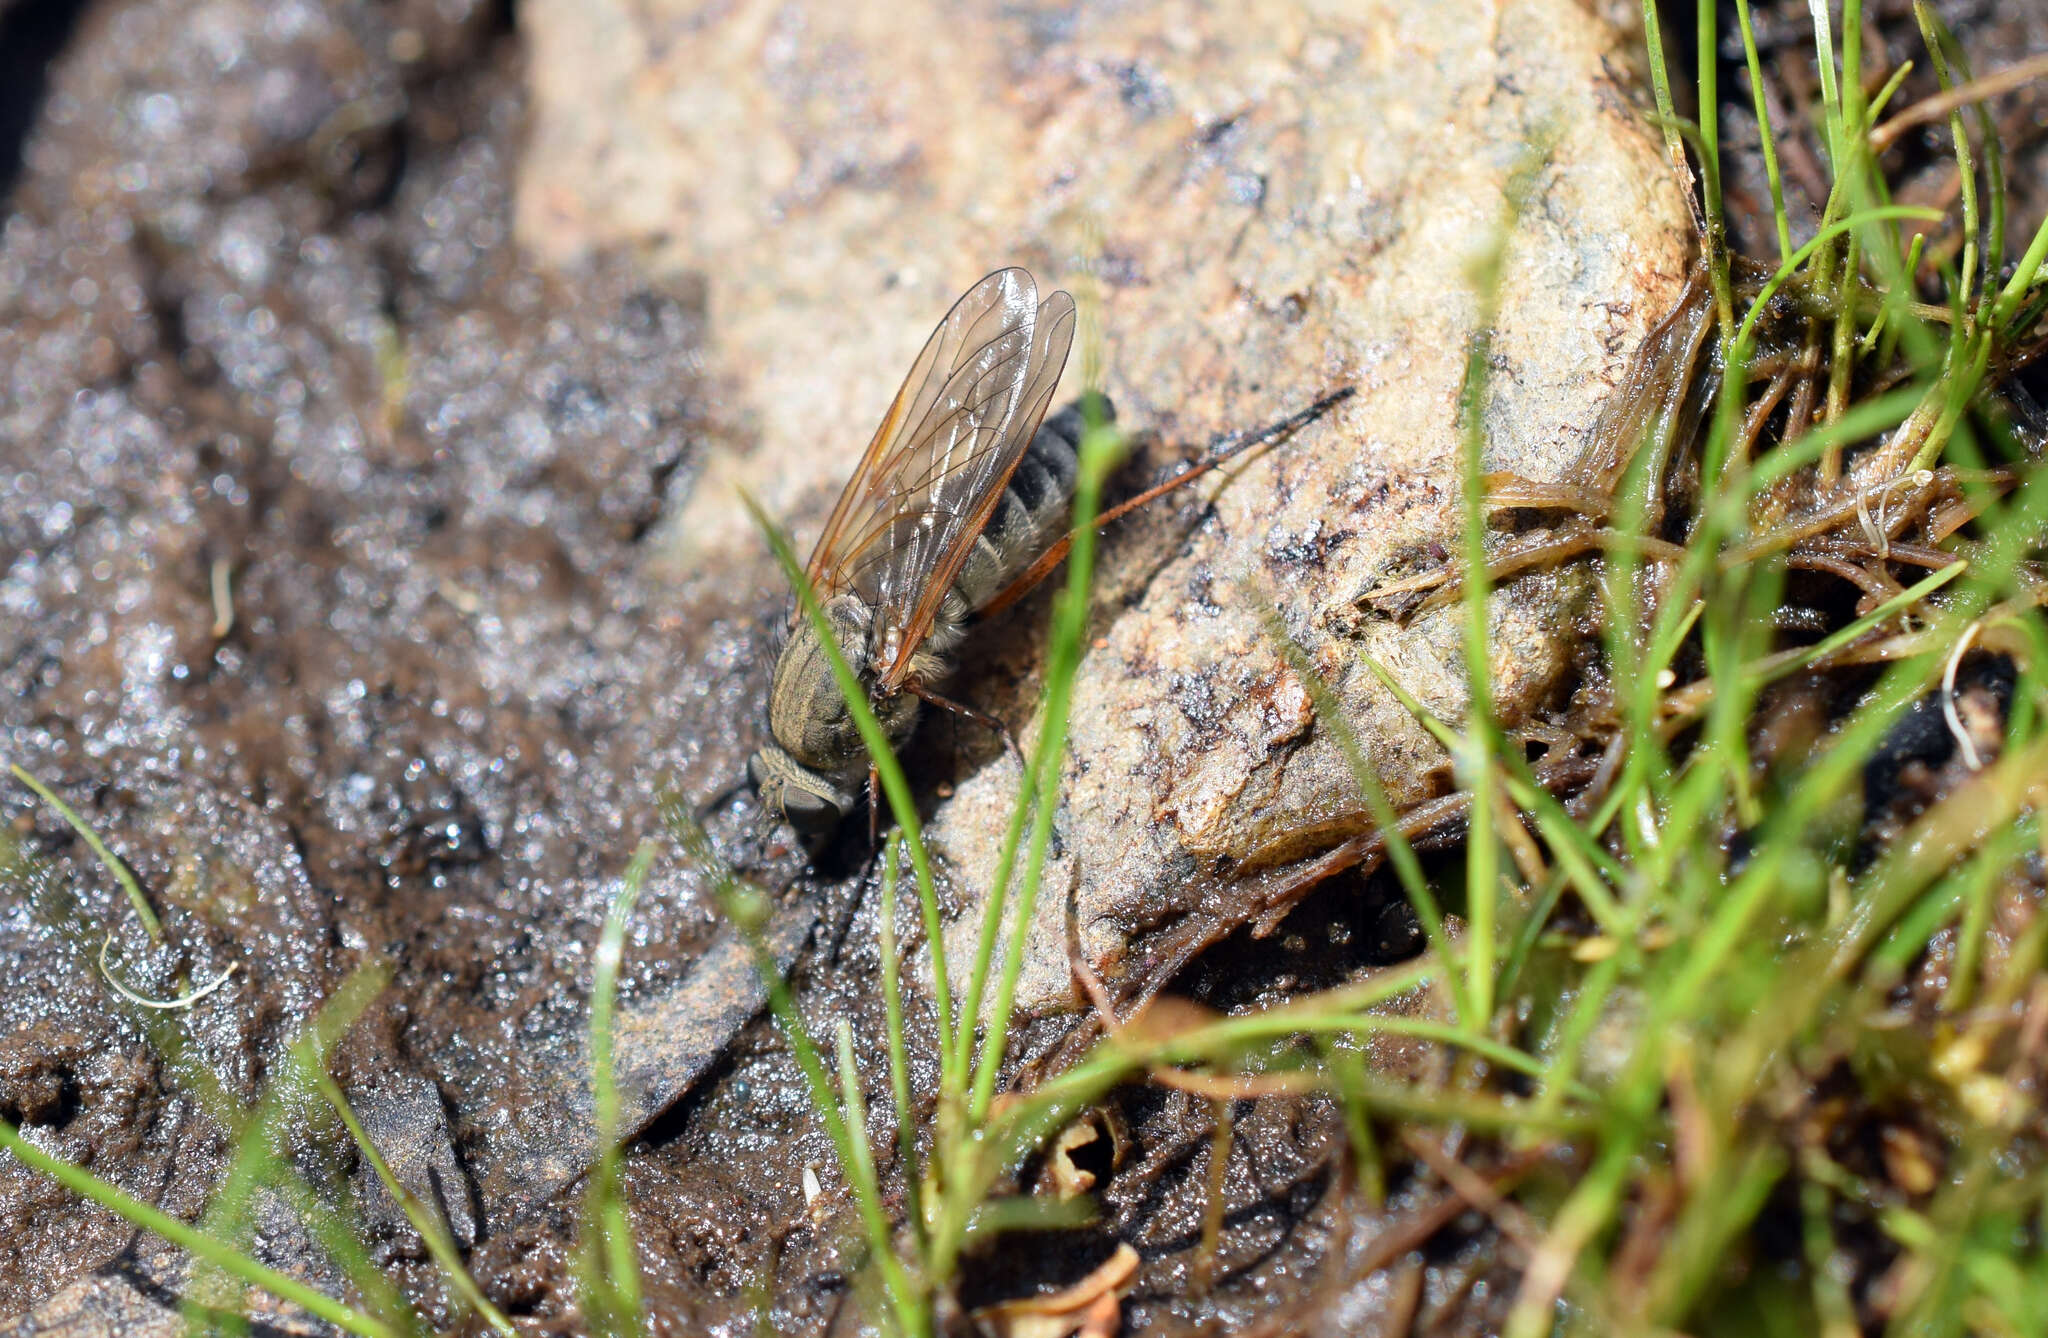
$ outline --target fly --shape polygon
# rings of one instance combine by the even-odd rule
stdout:
[[[908,742],[926,700],[994,726],[995,721],[938,695],[972,620],[1011,603],[1063,558],[1080,441],[1090,413],[1109,422],[1114,408],[1099,394],[1045,417],[1071,347],[1077,316],[1072,296],[1056,290],[1041,301],[1030,273],[1007,267],[983,278],[962,296],[930,336],[832,511],[805,571],[840,650],[855,672],[893,749]],[[825,835],[859,804],[861,778],[872,780],[869,759],[813,625],[798,608],[775,663],[769,697],[770,740],[751,757],[748,771],[765,807],[808,836]],[[1104,524],[1250,447],[1287,435],[1351,393],[1346,388],[1269,429],[1228,440],[1184,473],[1102,514]]]

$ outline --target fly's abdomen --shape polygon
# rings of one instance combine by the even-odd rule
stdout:
[[[1045,418],[1020,460],[994,510],[954,582],[954,590],[968,611],[979,610],[1012,582],[1068,528],[1078,465],[1078,446],[1087,421],[1080,400]],[[1098,398],[1103,419],[1113,420],[1114,410],[1106,396]]]

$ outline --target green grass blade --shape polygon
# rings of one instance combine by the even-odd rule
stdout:
[[[1661,30],[1660,8],[1656,0],[1642,0],[1642,14],[1653,93],[1658,119],[1662,125],[1667,156],[1674,171],[1684,181],[1687,167],[1683,146],[1675,129],[1678,119],[1670,88],[1670,83]]]
[[[1039,808],[1049,789],[1057,797],[1058,758],[1048,750],[1055,704],[1059,707],[1062,735],[1069,683],[1054,693],[1055,671],[1071,674],[1078,665],[1078,645],[1069,657],[1062,657],[1059,639],[1064,629],[1061,598],[1056,598],[1047,659],[1047,684],[1041,695],[1041,725],[1038,742],[1022,776],[998,856],[995,879],[988,894],[963,1007],[964,1023],[956,1037],[957,1072],[973,1074],[973,1044],[1004,923],[1011,918],[1028,927],[1028,913],[1009,916],[1009,892],[1018,868],[1017,860],[1031,816],[1043,811],[1048,832],[1051,811]],[[1103,401],[1092,395],[1082,399],[1085,414],[1083,448],[1094,442],[1097,450],[1112,453],[1102,470],[1104,478],[1124,452],[1125,442],[1103,414]],[[1086,524],[1081,524],[1081,480],[1078,476],[1074,506],[1075,542],[1067,562],[1067,590],[1073,590],[1082,538],[1086,538],[1088,571],[1092,569],[1100,478],[1095,499],[1088,502]],[[1034,848],[1040,841],[1038,825],[1030,829]],[[1000,1008],[996,1013],[1007,1029],[1007,1014]],[[1037,888],[1033,885],[1029,898],[1035,906]]]
[[[1396,813],[1336,698],[1303,647],[1289,633],[1269,601],[1264,612],[1269,634],[1292,670],[1308,688],[1320,724],[1331,732],[1348,764],[1354,780],[1385,843],[1388,858],[1437,960],[1450,972],[1446,986],[1456,1018],[1468,1022],[1477,1012],[1465,989],[1465,977],[1456,970],[1457,959],[1445,925],[1443,913]],[[1428,714],[1373,657],[1361,654],[1361,658],[1393,695],[1427,724]]]
[[[757,973],[767,991],[770,1009],[788,1043],[843,1172],[847,1174],[895,1320],[905,1335],[930,1333],[929,1307],[923,1290],[891,1247],[886,1212],[874,1183],[857,1179],[857,1167],[873,1164],[865,1143],[866,1129],[850,1125],[816,1041],[797,1008],[794,996],[761,932],[768,917],[767,899],[760,891],[743,882],[717,855],[704,831],[684,814],[676,822],[676,833],[690,859],[710,877],[712,895],[723,913],[743,936],[755,958]]]
[[[328,1297],[308,1285],[264,1265],[82,1169],[42,1151],[20,1134],[13,1124],[0,1119],[0,1146],[30,1167],[52,1177],[67,1188],[242,1280],[362,1338],[395,1338],[395,1331],[384,1323]]]
[[[893,831],[885,843],[880,905],[878,913],[882,982],[889,1053],[890,1084],[897,1117],[898,1157],[904,1179],[906,1214],[914,1237],[922,1246],[929,1231],[922,1202],[922,1178],[917,1139],[916,1113],[911,1090],[895,922],[899,876],[899,845]]]
[[[270,1187],[285,1200],[322,1248],[394,1333],[417,1333],[418,1321],[381,1270],[371,1262],[353,1232],[354,1214],[344,1217],[317,1195],[298,1167],[278,1151],[292,1115],[312,1096],[329,1052],[389,983],[392,968],[384,962],[372,962],[354,969],[336,988],[286,1049],[271,1081],[253,1105],[246,1109],[222,1087],[211,1070],[177,1045],[177,1032],[160,1032],[151,1039],[188,1092],[233,1145],[233,1155],[195,1230],[231,1248],[243,1248],[254,1232],[248,1208],[258,1188]],[[240,1303],[228,1274],[201,1259],[182,1301],[189,1333],[210,1332],[233,1318],[224,1311]]]
[[[917,808],[906,777],[868,701],[867,693],[843,654],[820,602],[788,540],[751,495],[742,491],[742,500],[785,573],[831,667],[836,682],[877,771],[882,788],[910,851],[926,922],[927,947],[933,961],[933,985],[939,1053],[944,1057],[952,1051],[955,1019],[934,881]],[[972,1028],[972,1018],[960,1018],[957,1024]]]
[[[1717,0],[1696,0],[1696,69],[1700,163],[1709,272],[1715,296],[1719,328],[1724,342],[1734,327],[1732,288],[1721,180],[1718,113],[1718,73],[1719,49]]]
[[[1067,582],[1055,600],[1047,660],[1042,723],[1029,774],[1035,793],[1029,853],[1021,884],[988,1029],[975,1070],[968,1108],[968,1128],[978,1127],[985,1118],[1004,1056],[1011,1013],[1041,883],[1045,855],[1057,806],[1071,694],[1083,650],[1097,536],[1095,522],[1104,483],[1123,455],[1125,444],[1121,434],[1104,424],[1093,424],[1083,432],[1073,508],[1074,539],[1067,558]]]
[[[594,1329],[610,1333],[639,1333],[641,1305],[640,1274],[620,1181],[623,1154],[619,1145],[620,1107],[614,1060],[614,1017],[626,929],[657,851],[652,842],[641,842],[607,911],[594,956],[589,1028],[595,1132],[599,1152],[585,1194],[581,1241],[577,1254],[577,1274],[583,1305]]]
[[[1789,261],[1793,249],[1780,169],[1759,52],[1751,19],[1749,0],[1736,0],[1736,8],[1750,83],[1754,111],[1759,129],[1760,146],[1771,198],[1773,219],[1778,240],[1781,262]]]
[[[434,1213],[400,1182],[352,1110],[338,1084],[323,1071],[316,1078],[318,1090],[345,1125],[353,1141],[424,1242],[430,1254],[463,1303],[497,1333],[514,1338],[518,1332],[503,1313],[486,1298],[468,1273],[457,1248]]]
[[[98,835],[69,805],[18,765],[10,764],[11,773],[54,810],[81,838],[99,861],[121,886],[152,942],[161,942],[162,925],[138,882],[124,863],[115,857]]]

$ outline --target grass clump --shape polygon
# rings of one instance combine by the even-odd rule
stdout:
[[[1465,542],[1459,562],[1365,598],[1388,618],[1461,601],[1474,706],[1465,720],[1433,720],[1376,664],[1454,759],[1464,885],[1434,884],[1304,652],[1273,632],[1353,764],[1372,831],[1345,858],[1391,865],[1429,942],[1425,957],[1361,986],[1157,1033],[1121,1022],[1067,1070],[998,1103],[1013,981],[1040,883],[1092,556],[1079,542],[1052,619],[1041,727],[959,1008],[949,997],[926,856],[907,786],[845,664],[833,666],[880,770],[897,825],[884,859],[883,960],[903,1219],[888,1215],[845,1045],[836,1083],[786,993],[777,1000],[858,1205],[892,1331],[929,1334],[950,1314],[963,1249],[980,1224],[1019,1219],[1002,1198],[1045,1139],[1119,1083],[1143,1078],[1237,1095],[1326,1091],[1345,1105],[1362,1195],[1381,1201],[1385,1153],[1428,1127],[1474,1131],[1463,1172],[1426,1164],[1448,1197],[1491,1214],[1522,1273],[1500,1321],[1517,1338],[1565,1330],[1738,1332],[1762,1314],[1777,1332],[2025,1333],[2041,1312],[2043,1181],[2036,1088],[2044,1069],[2040,801],[2048,768],[2039,551],[2048,504],[2036,457],[2011,436],[2002,381],[2048,348],[2048,227],[2009,265],[1997,143],[1981,126],[1973,144],[1959,93],[1948,116],[1962,187],[1953,214],[1892,202],[1879,133],[1904,74],[1866,96],[1861,7],[1850,0],[1837,34],[1815,10],[1831,191],[1819,218],[1797,226],[1787,210],[1748,6],[1735,9],[1763,135],[1778,255],[1764,265],[1730,254],[1722,214],[1714,68],[1720,13],[1698,8],[1700,125],[1679,119],[1659,50],[1653,80],[1673,160],[1699,176],[1702,255],[1687,295],[1646,347],[1577,469],[1554,483],[1485,472],[1486,334],[1474,340],[1465,399]],[[1529,570],[1589,558],[1600,566],[1605,656],[1537,757],[1491,714],[1484,626],[1488,590]],[[928,1124],[912,1113],[893,917],[901,847],[916,872],[937,1015],[939,1092]],[[1427,1086],[1373,1078],[1330,1039],[1420,1035],[1454,1056],[1448,1081]],[[1933,711],[1948,742],[1911,763],[1922,790],[1886,819],[1877,777],[1898,760],[1906,717]],[[1085,444],[1075,532],[1087,536],[1115,443],[1100,426]],[[1966,90],[1954,42],[1924,5],[1915,11],[1942,87]],[[1385,1016],[1374,1007],[1422,985],[1442,990],[1450,1021]],[[760,517],[809,617],[819,614],[788,543]],[[1946,962],[1945,986],[1930,1004],[1913,979]],[[1264,1087],[1233,1076],[1264,1063],[1287,1077]],[[1987,952],[1986,931],[2001,914],[2018,922]]]

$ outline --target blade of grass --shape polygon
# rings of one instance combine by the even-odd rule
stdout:
[[[1718,322],[1724,343],[1734,326],[1733,303],[1720,173],[1718,67],[1719,51],[1717,0],[1696,0],[1696,76],[1698,97],[1700,160],[1709,272],[1715,295]]]
[[[1690,172],[1683,146],[1675,129],[1678,118],[1672,97],[1661,29],[1660,7],[1656,0],[1642,0],[1642,13],[1654,100],[1663,131],[1667,157],[1674,172],[1685,185],[1688,204],[1696,210],[1697,206],[1691,197]]]
[[[1475,1037],[1463,1028],[1426,1018],[1340,1013],[1319,1016],[1305,1013],[1283,1014],[1272,1012],[1218,1022],[1163,1046],[1158,1052],[1162,1062],[1173,1064],[1213,1063],[1254,1042],[1304,1035],[1405,1036],[1460,1047],[1506,1070],[1539,1077],[1546,1071],[1541,1061],[1508,1044],[1485,1037]]]
[[[719,857],[701,828],[685,815],[676,822],[676,833],[690,859],[709,876],[714,901],[747,941],[768,996],[770,1009],[787,1041],[842,1170],[846,1172],[895,1323],[904,1335],[926,1335],[932,1330],[927,1295],[893,1249],[888,1221],[877,1188],[854,1178],[855,1168],[873,1161],[864,1146],[865,1129],[850,1125],[813,1035],[798,1010],[792,992],[761,932],[769,913],[766,896],[739,878]]]
[[[158,1033],[151,1041],[204,1111],[235,1148],[228,1169],[194,1229],[231,1247],[244,1247],[254,1233],[248,1207],[257,1189],[267,1186],[277,1192],[388,1326],[400,1333],[418,1333],[420,1324],[381,1270],[371,1262],[353,1233],[354,1215],[346,1218],[320,1199],[300,1169],[281,1154],[293,1116],[313,1094],[315,1076],[324,1072],[327,1054],[389,983],[391,967],[375,960],[355,969],[339,984],[288,1047],[269,1084],[251,1107],[245,1109],[202,1063],[195,1062],[177,1042],[177,1033]],[[231,1278],[201,1260],[181,1304],[189,1332],[210,1332],[223,1322],[222,1310],[240,1301],[227,1291]]]
[[[1460,743],[1451,752],[1460,787],[1472,795],[1467,831],[1465,965],[1472,1016],[1463,1020],[1476,1034],[1492,1025],[1498,967],[1496,926],[1503,854],[1496,832],[1491,779],[1501,747],[1493,695],[1488,617],[1492,586],[1486,558],[1485,417],[1497,310],[1509,239],[1533,189],[1537,172],[1548,155],[1531,147],[1512,171],[1503,194],[1503,211],[1487,250],[1472,264],[1469,276],[1478,306],[1463,373],[1459,410],[1462,523],[1462,644],[1469,700]]]
[[[895,920],[899,874],[899,844],[893,831],[885,843],[880,905],[878,913],[882,981],[889,1052],[890,1085],[897,1116],[898,1157],[904,1181],[906,1214],[911,1229],[921,1248],[929,1230],[922,1203],[922,1176],[918,1153],[916,1115],[911,1092]]]
[[[956,1071],[975,1074],[977,1088],[980,1076],[974,1065],[972,1044],[994,963],[994,954],[1009,912],[1009,894],[1028,817],[1040,813],[1045,831],[1050,832],[1051,810],[1039,807],[1049,793],[1057,799],[1059,755],[1064,741],[1052,742],[1053,708],[1057,704],[1062,735],[1071,676],[1078,667],[1078,644],[1063,652],[1059,638],[1070,631],[1067,622],[1085,623],[1085,593],[1078,620],[1066,616],[1077,571],[1091,573],[1101,479],[1097,478],[1095,495],[1086,501],[1086,518],[1082,518],[1084,470],[1078,477],[1074,502],[1075,540],[1067,558],[1067,591],[1056,597],[1048,649],[1046,687],[1040,692],[1041,720],[1038,740],[1021,782],[998,855],[995,878],[985,906],[963,1010],[965,1020],[956,1037]],[[1101,464],[1103,478],[1122,456],[1126,444],[1107,420],[1100,396],[1084,396],[1083,454],[1092,442],[1098,453],[1109,452],[1109,463]],[[1026,870],[1027,899],[1035,906],[1037,875]],[[1031,830],[1032,851],[1042,852],[1038,825]],[[1020,908],[1015,921],[1029,927],[1029,910]],[[1055,671],[1066,673],[1067,679],[1055,693]],[[993,1014],[1007,1028],[1006,1008],[998,1007]],[[963,1111],[970,1128],[980,1117]],[[970,1096],[970,1106],[986,1100]],[[1087,553],[1080,552],[1084,535]],[[1027,857],[1038,861],[1040,852]]]
[[[2044,265],[2048,265],[2048,218],[2044,218],[2030,242],[2028,247],[1996,301],[1990,323],[1994,329],[2004,332],[2029,291],[2041,276]]]
[[[1694,1196],[1676,1227],[1647,1289],[1651,1299],[1651,1312],[1668,1325],[1679,1326],[1693,1309],[1718,1270],[1726,1269],[1731,1247],[1750,1231],[1769,1203],[1769,1196],[1789,1170],[1788,1159],[1781,1148],[1767,1144],[1748,1148],[1741,1161],[1724,1176],[1713,1193]]]
[[[1780,170],[1759,53],[1751,18],[1749,0],[1736,0],[1736,8],[1750,83],[1754,112],[1758,125],[1761,152],[1769,188],[1781,262],[1789,262],[1793,250]]]
[[[622,1152],[619,1145],[620,1105],[614,1061],[614,1019],[626,928],[657,851],[653,843],[644,841],[638,846],[607,912],[593,960],[593,978],[588,1025],[598,1157],[586,1189],[581,1241],[576,1258],[582,1303],[594,1329],[616,1333],[637,1333],[640,1327],[641,1295],[639,1266],[620,1183]]]
[[[1083,432],[1073,506],[1074,539],[1067,561],[1067,583],[1055,599],[1042,698],[1042,723],[1029,774],[1035,790],[1035,809],[1028,859],[1020,886],[988,1030],[975,1071],[967,1112],[967,1128],[976,1129],[985,1120],[1005,1051],[1010,1018],[1041,882],[1045,855],[1058,798],[1071,693],[1084,642],[1096,539],[1095,519],[1104,482],[1125,451],[1123,436],[1105,424],[1092,424]]]
[[[938,1049],[952,1091],[964,1084],[965,1074],[946,1065],[954,1049],[953,1030],[956,1024],[936,891],[916,805],[904,773],[868,700],[866,690],[847,662],[817,596],[784,533],[769,518],[752,495],[742,492],[742,501],[770,545],[819,641],[846,705],[874,765],[893,814],[909,849],[918,885],[932,967]],[[974,1018],[962,1016],[957,1025],[972,1031]]]
[[[1338,701],[1303,648],[1281,622],[1275,606],[1267,602],[1264,613],[1269,635],[1294,673],[1307,687],[1320,724],[1331,732],[1347,762],[1357,786],[1386,845],[1387,854],[1434,955],[1450,973],[1447,986],[1455,1017],[1467,1022],[1477,1014],[1464,984],[1439,904],[1430,889],[1417,856],[1401,828],[1399,819]],[[1361,653],[1361,659],[1411,713],[1423,709],[1371,656]]]
[[[124,863],[115,857],[98,835],[69,805],[18,765],[10,764],[11,773],[54,810],[73,829],[122,888],[152,942],[162,942],[161,923],[136,879]]]
[[[516,1338],[517,1330],[500,1310],[491,1304],[468,1273],[457,1248],[434,1212],[399,1181],[357,1118],[337,1083],[323,1071],[315,1077],[318,1090],[347,1128],[349,1135],[416,1231],[464,1305],[492,1329],[507,1338]]]
[[[74,1165],[46,1153],[22,1136],[13,1124],[0,1119],[0,1146],[30,1167],[51,1177],[68,1189],[245,1282],[361,1338],[395,1338],[395,1331],[384,1323],[328,1297],[302,1282],[268,1267]]]
[[[1953,153],[1957,166],[1963,216],[1963,258],[1958,270],[1954,302],[1967,321],[1974,313],[1971,298],[1978,277],[1981,228],[1977,190],[1977,176],[1971,144],[1959,108],[1950,112],[1948,120]],[[1955,83],[1944,48],[1942,26],[1924,0],[1914,0],[1913,10],[1938,81],[1944,92],[1953,92]]]

